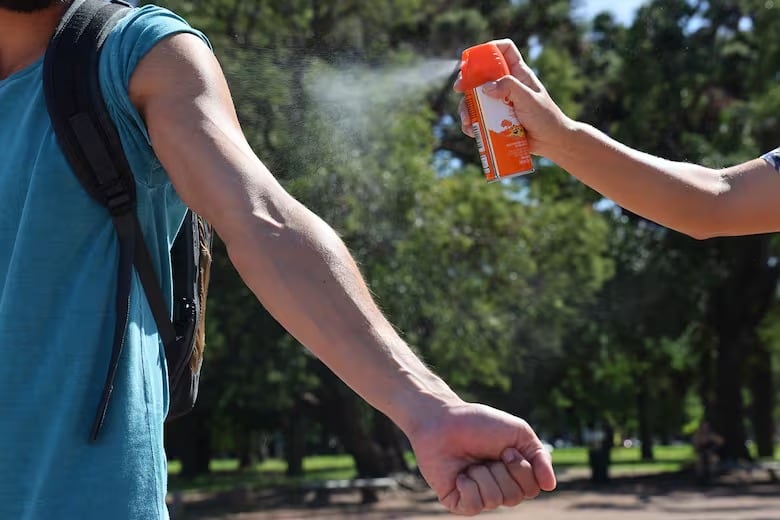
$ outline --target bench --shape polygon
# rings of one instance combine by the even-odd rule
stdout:
[[[728,465],[721,467],[727,472],[730,470],[737,470],[742,476],[743,480],[751,481],[757,473],[759,475],[765,472],[770,482],[775,483],[780,482],[780,461],[766,460],[759,460],[745,463]]]
[[[363,478],[339,480],[332,480],[304,483],[300,485],[299,490],[305,493],[314,492],[313,505],[326,505],[330,503],[330,499],[333,494],[357,491],[361,491],[361,504],[368,504],[378,502],[377,492],[397,489],[399,485],[397,479],[386,477],[380,478]]]
[[[775,483],[780,481],[780,461],[766,461],[758,463],[758,468],[764,470],[768,471],[769,481]]]

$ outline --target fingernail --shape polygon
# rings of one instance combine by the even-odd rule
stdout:
[[[505,464],[510,464],[516,461],[519,457],[519,453],[515,449],[511,448],[505,450],[502,455],[502,459]]]
[[[491,82],[484,84],[482,87],[483,92],[488,93],[490,93],[496,91],[498,87],[496,82]]]

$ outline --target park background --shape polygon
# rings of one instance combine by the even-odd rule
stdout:
[[[452,79],[462,49],[499,36],[512,38],[565,112],[638,149],[667,158],[721,167],[752,159],[780,145],[780,2],[773,0],[661,0],[615,3],[617,11],[598,13],[599,2],[496,0],[173,0],[155,2],[172,9],[209,36],[230,83],[241,122],[252,147],[286,188],[336,229],[355,256],[382,309],[426,362],[466,399],[484,402],[526,418],[553,450],[557,468],[585,466],[597,451],[610,456],[615,476],[623,464],[650,471],[683,471],[693,459],[689,436],[705,417],[725,439],[721,459],[735,463],[776,457],[780,341],[779,238],[769,235],[696,241],[614,206],[545,159],[537,159],[535,174],[490,186],[483,180],[474,143],[461,134]],[[265,311],[241,281],[217,241],[207,316],[207,351],[196,411],[169,424],[167,441],[173,490],[216,489],[237,485],[278,486],[329,478],[381,477],[415,470],[404,437],[383,415],[373,411],[292,338]]]

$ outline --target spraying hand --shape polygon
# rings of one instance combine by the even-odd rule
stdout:
[[[515,115],[527,132],[531,153],[537,155],[548,156],[549,151],[559,147],[561,139],[574,124],[553,101],[545,88],[533,71],[525,62],[515,43],[508,39],[492,41],[501,52],[510,70],[510,74],[496,81],[485,84],[482,88],[485,93],[497,99],[509,99],[512,103]],[[473,138],[472,122],[462,99],[460,106],[460,114],[463,132]],[[463,92],[460,75],[453,88],[458,92]]]

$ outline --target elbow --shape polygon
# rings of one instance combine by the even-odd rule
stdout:
[[[702,210],[702,212],[693,216],[678,230],[691,238],[701,241],[711,239],[720,235],[720,231],[719,227],[715,222],[711,211]]]
[[[683,232],[688,236],[696,240],[701,241],[708,240],[720,236],[715,232],[705,228],[696,228]]]
[[[210,221],[229,251],[260,247],[268,247],[280,237],[288,232],[296,219],[294,199],[281,192],[279,196],[254,197],[223,204],[218,211],[214,211]]]
[[[717,173],[717,180],[707,189],[701,191],[696,201],[686,207],[686,213],[683,219],[684,223],[678,230],[696,240],[706,240],[723,236],[729,235],[729,225],[728,196],[730,185]]]
[[[691,210],[682,221],[681,225],[675,226],[678,231],[696,240],[702,241],[723,236],[726,232],[722,216],[722,211],[719,207],[717,195],[708,197],[698,208],[688,208]]]

